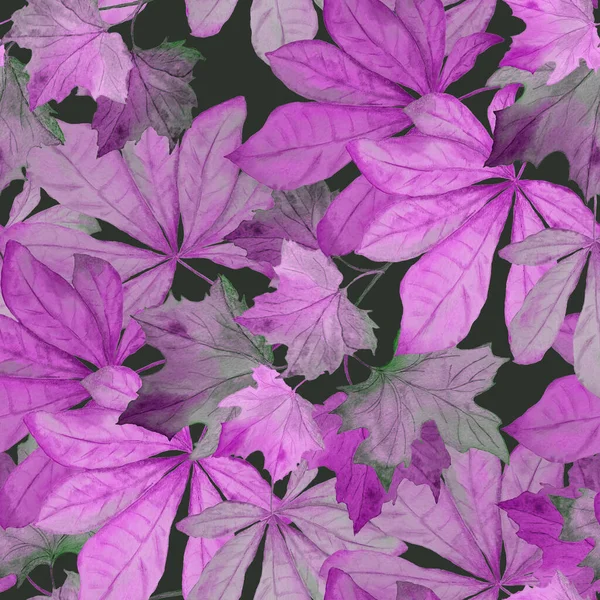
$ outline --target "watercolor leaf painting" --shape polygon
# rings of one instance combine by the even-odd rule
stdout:
[[[481,600],[595,600],[600,592],[600,254],[598,243],[600,10],[594,0],[5,0],[0,7],[0,597],[11,600]]]

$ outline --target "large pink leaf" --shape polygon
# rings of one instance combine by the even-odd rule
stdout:
[[[590,254],[590,260],[588,266],[584,304],[578,320],[573,340],[574,346],[574,357],[575,373],[582,384],[596,396],[600,396],[600,258],[600,251],[595,243]]]
[[[586,61],[588,67],[596,70],[600,65],[600,39],[596,31],[591,0],[506,0],[515,16],[526,23],[525,31],[515,37],[509,51],[499,64],[503,66],[510,66],[529,71],[533,73],[547,63],[553,63],[555,67],[548,80],[548,85],[555,84],[578,68],[582,59]]]
[[[445,48],[446,54],[449,54],[458,40],[465,37],[485,31],[489,22],[494,14],[496,7],[496,0],[466,0],[458,5],[451,1],[450,4],[455,4],[450,9],[446,11],[446,44]],[[448,5],[447,0],[443,4]]]
[[[469,220],[457,231],[426,255],[408,271],[400,285],[400,293],[403,304],[403,310],[397,354],[431,352],[455,346],[467,335],[485,302],[489,285],[493,255],[510,209],[512,190],[502,194]]]
[[[515,362],[522,364],[529,364],[539,361],[555,340],[566,313],[567,302],[577,283],[586,262],[588,253],[584,251],[579,251],[561,261],[546,272],[527,296],[521,308],[509,325],[509,339]]]
[[[107,524],[87,542],[78,557],[78,567],[81,577],[81,587],[80,600],[121,600],[126,597],[132,600],[148,600],[162,576],[167,554],[170,530],[188,478],[189,466],[184,464],[169,474],[131,506]]]
[[[345,105],[404,106],[414,99],[401,88],[385,78],[355,62],[352,58],[331,44],[317,40],[290,43],[267,55],[274,74],[289,88],[303,97],[318,101]]]
[[[256,334],[264,335],[270,343],[282,343],[287,345],[287,376],[301,374],[312,380],[325,371],[333,372],[338,368],[345,354],[353,354],[356,350],[364,348],[375,349],[374,324],[364,311],[355,307],[348,299],[345,291],[338,289],[343,277],[333,263],[319,251],[306,249],[294,242],[284,241],[282,247],[282,262],[275,269],[279,281],[277,291],[256,297],[254,306],[235,320]]]
[[[550,384],[541,399],[523,415],[503,429],[526,447],[547,460],[564,463],[571,462],[600,452],[600,439],[597,434],[600,420],[600,403],[597,398],[582,386],[574,375],[557,379]]]
[[[11,311],[29,330],[58,348],[87,360],[100,367],[108,363],[104,350],[101,333],[94,315],[81,296],[62,278],[36,259],[27,249],[14,241],[10,241],[6,248],[2,273],[2,294],[7,305]]]
[[[25,460],[14,469],[4,485],[0,490],[0,526],[5,529],[9,527],[20,528],[35,522],[47,496],[61,479],[70,474],[72,470],[53,461],[39,448],[31,453]]]
[[[300,461],[304,452],[320,449],[323,443],[319,429],[313,418],[313,405],[296,393],[279,377],[277,372],[261,364],[254,371],[253,377],[258,387],[245,388],[221,401],[220,406],[241,408],[241,415],[223,424],[219,445],[215,456],[234,454],[246,456],[257,450],[261,451],[265,458],[265,467],[270,473],[274,481],[278,481],[295,468]]]
[[[351,160],[345,146],[354,139],[381,139],[401,131],[411,123],[400,108],[351,106],[311,103],[291,103],[277,108],[271,113],[264,127],[230,155],[231,159],[251,176],[274,189],[293,189],[325,179],[335,173]]]
[[[57,462],[69,466],[95,469],[120,466],[171,450],[185,450],[177,444],[176,440],[170,441],[164,436],[144,429],[135,425],[116,425],[120,411],[87,407],[76,411],[64,412],[56,414],[37,412],[27,417],[27,424],[40,446]]]
[[[189,25],[193,36],[202,37],[208,37],[217,34],[230,17],[237,3],[237,0],[212,0],[208,2],[205,0],[186,0],[186,11]]]
[[[302,40],[310,40],[314,38],[318,29],[318,19],[312,0],[254,0],[251,5],[250,18],[252,34],[252,44],[258,56],[267,62],[266,53],[276,50],[286,44]]]
[[[74,87],[80,87],[89,91],[94,99],[105,96],[118,102],[124,102],[127,96],[127,76],[132,66],[128,50],[118,33],[107,33],[108,25],[101,19],[97,4],[80,0],[34,0],[26,7],[13,14],[13,27],[4,41],[15,41],[22,47],[32,49],[33,53],[28,69],[32,77],[28,87],[30,94],[31,107],[34,108],[51,100],[62,101],[68,96]]]
[[[35,524],[47,531],[64,534],[76,534],[96,530],[133,503],[147,490],[156,484],[171,470],[182,462],[182,456],[162,459],[153,459],[131,463],[117,468],[79,471],[65,478],[53,488],[44,501]]]
[[[387,261],[398,262],[414,258],[434,247],[454,232],[470,217],[480,209],[489,201],[506,189],[504,184],[489,186],[474,186],[453,191],[441,195],[416,197],[399,197],[386,209],[382,209],[379,213],[365,229],[362,241],[355,251],[360,254],[375,261]]]

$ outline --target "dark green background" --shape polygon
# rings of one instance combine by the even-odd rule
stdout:
[[[244,130],[245,139],[260,129],[273,109],[288,102],[305,100],[287,89],[272,73],[269,67],[256,56],[250,41],[250,0],[240,0],[231,18],[218,35],[204,39],[190,37],[183,0],[154,0],[139,14],[135,28],[136,44],[144,49],[156,46],[166,39],[173,41],[185,39],[187,45],[197,48],[206,59],[195,67],[193,86],[198,98],[197,113],[236,96],[245,96],[248,107],[248,116]],[[524,367],[510,362],[501,367],[494,387],[476,399],[479,404],[499,415],[506,426],[539,400],[548,384],[556,378],[573,372],[572,368],[551,349],[541,362]],[[398,292],[400,280],[415,260],[392,265],[360,306],[372,311],[371,316],[377,324],[378,350],[375,358],[368,352],[358,353],[368,364],[383,365],[393,356],[393,342],[397,334],[402,310]],[[504,318],[504,291],[509,264],[496,257],[493,264],[492,279],[487,302],[469,335],[459,346],[468,349],[490,342],[495,355],[511,358]],[[511,37],[524,29],[523,23],[513,17],[506,4],[498,2],[497,10],[488,30],[505,38],[505,42],[489,50],[477,60],[476,68],[451,87],[447,92],[460,96],[483,86],[508,48]],[[236,271],[220,268],[204,260],[189,261],[197,269],[213,279],[218,273],[226,273],[240,293],[250,299],[267,290],[269,282],[265,277],[247,269]],[[180,589],[183,553],[187,537],[173,529],[165,573],[157,589],[157,593]],[[547,158],[537,169],[528,164],[524,178],[543,179],[575,188],[568,180],[568,163],[563,155],[557,153]],[[91,121],[95,108],[95,101],[73,95],[54,107],[60,119],[74,123]],[[302,386],[301,394],[313,402],[322,402],[347,381],[340,368],[334,375],[321,377]],[[209,286],[178,265],[173,291],[178,296],[201,301]],[[424,566],[435,567],[461,572],[458,568],[425,549],[413,546],[404,557]],[[0,197],[0,224],[6,223],[12,200],[21,189],[22,183],[14,181]],[[486,125],[486,112],[492,93],[486,92],[464,101]],[[332,190],[345,188],[359,173],[351,164],[328,181]],[[248,573],[242,599],[251,599],[260,576],[260,560],[255,560]],[[130,366],[137,368],[161,357],[155,349],[145,348],[133,358]],[[96,237],[140,244],[104,222],[103,232]],[[27,581],[19,590],[13,589],[0,596],[15,600],[29,598],[36,593]],[[6,19],[26,2],[17,0],[1,0],[0,21]],[[63,581],[62,569],[75,569],[75,557],[69,556],[60,558],[55,568],[57,584]],[[50,588],[47,568],[37,567],[31,577],[42,586]],[[365,379],[369,371],[351,359],[351,375],[354,382]],[[580,310],[583,296],[581,284],[569,304],[569,313]],[[350,297],[355,300],[369,283],[367,277],[350,288]],[[114,28],[130,44],[129,22]],[[331,41],[323,25],[321,12],[318,8],[320,23],[318,39]],[[499,246],[509,243],[511,221],[510,217]],[[353,256],[348,259],[359,267],[373,265],[365,259]],[[177,520],[186,516],[188,496],[186,492]],[[30,52],[15,49],[17,57],[27,61]],[[355,272],[342,266],[346,284]],[[251,458],[258,467],[263,462],[259,454]],[[44,198],[44,207],[54,203],[49,197]],[[5,34],[11,25],[4,25],[0,33]],[[510,449],[515,442],[506,436]]]

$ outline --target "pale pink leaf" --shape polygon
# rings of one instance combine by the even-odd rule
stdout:
[[[329,572],[327,579],[327,586],[325,596],[325,600],[375,600],[375,598],[358,586],[348,574],[336,568],[332,568]],[[401,600],[405,600],[405,596],[402,596]]]
[[[559,332],[553,344],[553,349],[562,356],[562,358],[572,365],[574,364],[574,336],[580,313],[574,313],[566,316],[559,330]]]
[[[123,411],[131,401],[137,398],[137,393],[142,385],[142,380],[136,372],[126,367],[120,366],[107,366],[87,376],[81,383],[83,387],[87,390],[94,401],[101,406],[113,410]]]
[[[446,54],[449,54],[456,43],[460,39],[473,34],[485,31],[496,9],[496,0],[465,0],[464,2],[457,4],[453,1],[448,2],[447,0],[443,4],[453,4],[452,8],[446,11],[446,43],[445,48]]]
[[[193,36],[202,37],[209,37],[217,34],[230,17],[237,3],[237,0],[186,0],[186,11],[189,25]]]
[[[558,570],[549,585],[542,587],[527,587],[523,590],[513,595],[514,600],[582,600],[581,596],[577,591],[576,587],[565,577]]]

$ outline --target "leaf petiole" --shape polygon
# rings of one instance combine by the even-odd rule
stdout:
[[[182,260],[177,258],[177,262],[184,267],[188,269],[188,270],[208,283],[212,286],[215,282],[209,278],[194,269],[189,265]]]
[[[156,361],[137,370],[136,372],[139,374],[151,369],[162,365],[166,363],[166,359],[161,359],[163,360]]]
[[[27,576],[27,579],[30,584],[39,592],[47,596],[51,596],[53,594],[47,590],[46,590],[34,582],[31,578],[31,577]]]
[[[140,2],[137,0],[136,1],[113,5],[109,6],[99,7],[99,11],[107,10],[131,7],[146,4],[151,2],[154,0],[143,0]]]
[[[375,286],[377,282],[381,277],[393,263],[390,262],[385,264],[378,272],[365,289],[354,305],[359,306],[362,301],[371,290]]]

